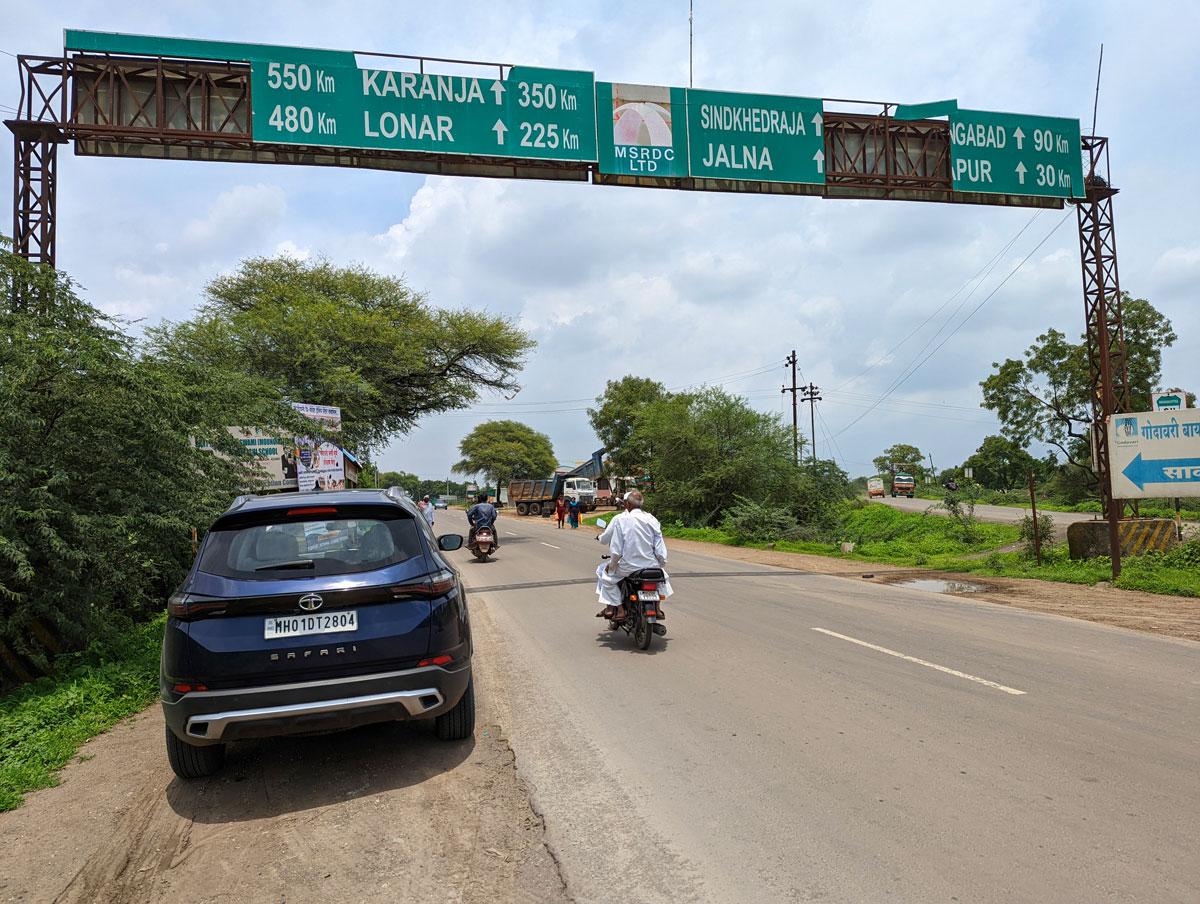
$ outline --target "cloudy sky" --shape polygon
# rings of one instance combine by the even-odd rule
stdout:
[[[206,281],[252,255],[287,253],[358,262],[403,277],[441,307],[483,307],[518,320],[538,341],[515,400],[485,399],[469,410],[430,419],[379,456],[384,467],[444,476],[462,436],[483,419],[511,416],[549,434],[561,462],[586,458],[597,444],[583,411],[608,380],[633,372],[675,387],[717,383],[782,416],[783,358],[795,347],[805,380],[820,386],[817,450],[861,475],[883,447],[901,440],[931,451],[938,468],[962,461],[996,425],[979,404],[978,384],[994,360],[1017,355],[1046,327],[1082,332],[1082,298],[1074,213],[939,205],[723,195],[290,167],[76,158],[68,150],[60,158],[59,265],[77,278],[97,306],[143,324],[188,316]],[[1164,357],[1166,382],[1200,388],[1200,202],[1195,188],[1200,7],[1188,3],[1034,2],[816,4],[697,0],[694,78],[698,87],[914,103],[956,96],[963,107],[1076,117],[1090,124],[1097,53],[1106,44],[1097,133],[1111,136],[1122,287],[1151,300],[1173,320],[1181,341]],[[600,80],[686,86],[688,55],[687,0],[659,3],[262,3],[87,2],[40,4],[2,0],[0,53],[59,53],[63,27],[413,54],[592,70]],[[16,105],[16,61],[0,62],[0,105]],[[11,171],[11,142],[0,142],[0,171]]]

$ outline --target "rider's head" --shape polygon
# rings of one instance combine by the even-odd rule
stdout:
[[[644,501],[643,495],[638,490],[631,490],[625,494],[624,499],[625,506],[627,510],[638,509],[642,508]]]
[[[488,493],[480,493],[477,497],[477,503],[482,504],[487,503],[489,498]]]

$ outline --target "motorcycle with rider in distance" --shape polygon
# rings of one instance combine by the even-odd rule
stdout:
[[[477,560],[483,562],[488,560],[490,555],[494,552],[496,546],[494,534],[492,528],[484,526],[476,529],[471,536],[468,547]]]
[[[625,614],[623,618],[608,620],[609,629],[614,631],[621,630],[631,637],[639,650],[647,650],[654,635],[666,635],[665,614],[662,609],[659,587],[666,575],[661,568],[652,567],[638,570],[620,579],[618,585]],[[602,530],[608,525],[604,519],[598,519],[596,525]],[[602,560],[610,560],[610,555],[601,555]]]

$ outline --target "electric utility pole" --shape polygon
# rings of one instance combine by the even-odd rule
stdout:
[[[800,389],[797,384],[797,358],[796,351],[792,350],[791,354],[785,361],[785,368],[790,365],[791,371],[791,387],[785,386],[781,388],[781,393],[792,392],[792,400],[793,442],[794,450],[794,462],[798,467],[799,459],[798,420],[797,406],[798,402],[798,393]]]
[[[810,406],[810,440],[812,448],[812,460],[815,467],[817,459],[815,440],[815,402],[819,401],[823,398],[819,395],[819,388],[810,382],[807,387],[801,387],[802,392],[804,393],[803,400],[808,402]]]

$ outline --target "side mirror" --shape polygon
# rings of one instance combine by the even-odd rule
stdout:
[[[595,521],[596,526],[602,530],[607,527],[607,522],[604,518],[600,518]]]
[[[454,551],[460,549],[464,543],[464,538],[460,535],[454,534],[440,535],[437,539],[439,549],[443,551]]]

